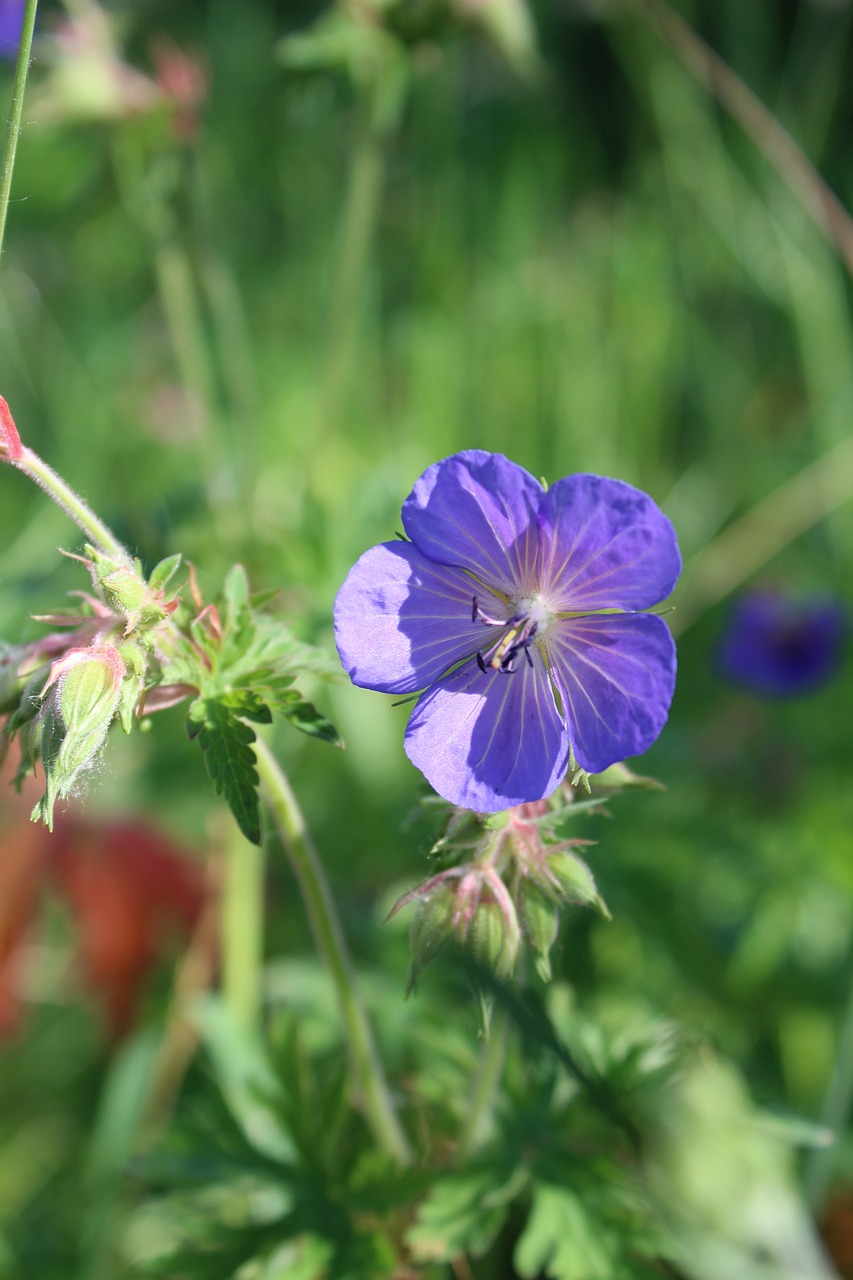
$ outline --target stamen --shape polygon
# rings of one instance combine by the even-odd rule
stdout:
[[[523,652],[528,665],[532,668],[533,663],[530,646],[539,629],[539,621],[533,619],[526,613],[517,614],[507,619],[491,618],[480,608],[476,595],[472,599],[472,621],[480,621],[488,626],[501,628],[504,632],[493,645],[477,652],[476,659],[479,669],[485,674],[490,669],[505,674],[513,674],[517,669],[518,656]]]

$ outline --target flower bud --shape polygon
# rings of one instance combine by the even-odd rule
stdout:
[[[412,958],[407,987],[407,995],[415,990],[419,973],[445,946],[453,931],[456,908],[456,895],[452,886],[446,880],[421,898],[412,925],[410,942]]]
[[[478,964],[494,973],[497,978],[507,978],[512,972],[518,952],[520,937],[520,929],[514,907],[509,899],[504,904],[495,900],[484,899],[477,905],[466,937],[470,940],[473,955]]]
[[[52,830],[53,810],[56,799],[67,797],[79,776],[94,763],[101,750],[110,725],[117,711],[126,668],[117,650],[110,644],[97,644],[87,648],[73,649],[53,664],[42,694],[44,701],[39,716],[41,730],[38,750],[42,760],[46,781],[46,794],[32,812],[34,820],[41,818]]]
[[[0,396],[0,460],[14,463],[21,458],[23,449],[19,435],[7,403],[4,398]]]
[[[549,955],[558,933],[559,924],[558,911],[554,898],[530,877],[525,876],[521,882],[518,893],[518,902],[522,927],[525,938],[534,953],[537,970],[544,981],[550,981],[552,976]]]
[[[557,891],[564,900],[578,904],[595,906],[605,918],[610,919],[610,914],[598,892],[593,875],[586,863],[575,855],[564,851],[548,853],[546,860],[546,865]]]

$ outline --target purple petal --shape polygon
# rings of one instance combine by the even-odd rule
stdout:
[[[550,795],[565,774],[568,760],[568,738],[557,708],[543,661],[536,652],[533,669],[525,662],[510,676],[490,670],[483,674],[472,661],[445,677],[424,694],[414,708],[405,736],[406,753],[440,795],[454,804],[483,812],[493,812]]]
[[[610,765],[645,751],[656,739],[666,721],[674,690],[676,663],[675,646],[666,624],[655,616],[639,614],[618,614],[576,619],[551,625],[546,641],[554,678],[563,698],[572,746],[578,765],[591,772],[601,772]]]
[[[509,598],[531,593],[534,589],[537,540],[536,514],[544,492],[541,485],[527,472],[500,454],[472,450],[458,453],[431,466],[418,480],[402,508],[404,529],[421,552],[434,561],[468,570],[481,582]]]
[[[356,685],[389,693],[407,693],[424,689],[461,659],[471,656],[491,638],[481,622],[472,621],[473,585],[471,579],[459,570],[434,563],[409,543],[398,541],[377,545],[360,557],[338,592],[334,612],[336,641],[342,664]],[[478,591],[478,598],[486,612],[507,611],[501,601],[486,592]]]
[[[0,57],[12,60],[16,59],[22,31],[25,5],[24,0],[0,0]]]
[[[624,482],[589,474],[578,474],[556,482],[546,493],[540,508],[540,588],[552,609],[571,611],[610,609],[644,609],[664,599],[672,591],[682,566],[674,527],[649,496]]]

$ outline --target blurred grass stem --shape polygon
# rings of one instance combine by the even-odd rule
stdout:
[[[229,821],[227,825],[223,894],[222,927],[223,984],[226,1003],[234,1021],[243,1031],[252,1032],[257,1029],[261,1006],[261,976],[263,956],[265,867],[266,861],[263,847],[254,845],[244,838],[235,824]]]
[[[689,561],[685,568],[684,582],[671,623],[675,633],[683,632],[706,610],[726,597],[796,538],[853,497],[853,437],[848,437],[777,488],[728,527]]]
[[[138,153],[133,135],[118,134],[113,138],[112,163],[120,198],[129,218],[140,227],[151,248],[159,300],[178,381],[186,399],[186,417],[213,532],[221,543],[231,537],[238,510],[233,479],[237,470],[232,449],[224,436],[216,373],[220,355],[213,350],[195,262],[204,258],[204,246],[192,242],[195,226],[190,156],[166,155],[153,165]]]
[[[488,1137],[493,1111],[506,1059],[508,1036],[508,1019],[505,1009],[499,1009],[493,1013],[488,1036],[482,1046],[479,1061],[460,1136],[458,1151],[458,1161],[463,1162],[480,1148]]]
[[[385,166],[385,151],[388,130],[372,110],[367,110],[359,124],[350,164],[338,263],[330,309],[328,347],[321,408],[323,432],[336,427],[362,313],[361,296],[375,230]]]
[[[13,84],[11,105],[4,141],[2,161],[0,165],[0,256],[2,251],[17,145],[22,122],[24,95],[28,73],[38,0],[26,0]]]
[[[804,1188],[809,1203],[813,1209],[820,1209],[825,1194],[833,1179],[839,1158],[838,1143],[843,1137],[853,1109],[853,974],[851,974],[835,1060],[820,1115],[820,1121],[837,1139],[832,1146],[814,1147],[808,1152],[803,1175]]]
[[[363,1105],[367,1121],[379,1146],[402,1165],[412,1162],[409,1145],[395,1113],[366,1012],[356,986],[356,977],[325,873],[300,809],[286,777],[269,747],[259,738],[255,745],[262,792],[298,882],[317,948],[329,967],[338,997],[356,1090]]]
[[[836,250],[853,276],[853,219],[794,139],[740,77],[693,29],[682,17],[660,0],[621,0],[625,4],[642,16],[672,50],[687,69],[731,114],[782,178]]]

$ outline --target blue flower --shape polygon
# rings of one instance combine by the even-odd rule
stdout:
[[[0,0],[0,58],[14,60],[17,56],[22,30],[25,5],[24,0]]]
[[[548,796],[565,776],[572,751],[579,766],[594,773],[649,747],[665,724],[674,688],[676,650],[665,622],[640,612],[664,599],[675,585],[681,563],[673,526],[647,495],[620,481],[582,473],[559,481],[547,490],[527,472],[501,455],[472,449],[433,464],[419,479],[403,505],[402,520],[409,541],[381,543],[361,556],[340,589],[335,606],[336,639],[342,663],[356,685],[400,696],[422,690],[404,736],[407,755],[439,793],[453,803],[487,813]]]
[[[842,606],[830,600],[794,600],[767,590],[745,594],[736,604],[721,642],[718,657],[721,670],[730,679],[760,694],[783,696],[808,692],[830,678],[839,664],[843,643],[848,632],[848,616]]]

